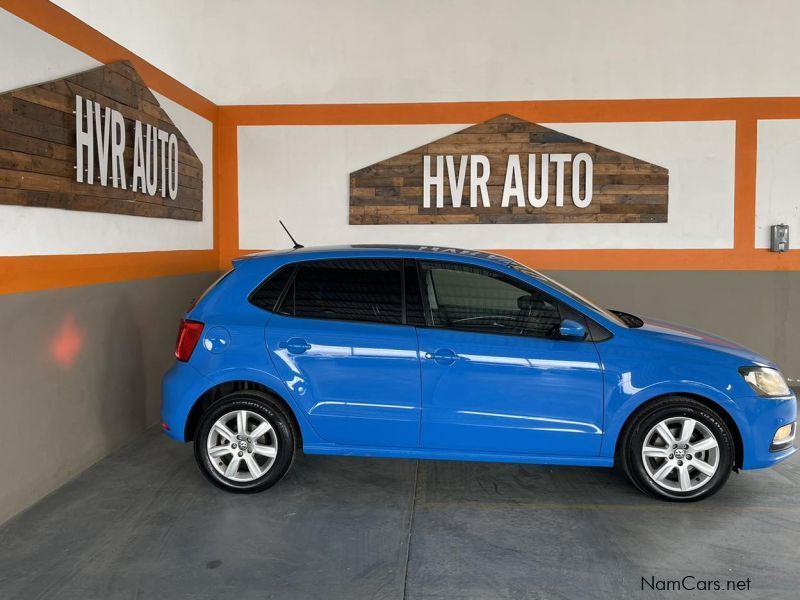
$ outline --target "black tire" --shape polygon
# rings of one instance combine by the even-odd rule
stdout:
[[[647,494],[666,501],[679,502],[698,501],[709,497],[718,491],[726,482],[734,466],[735,449],[732,435],[724,420],[713,410],[695,399],[681,396],[669,396],[658,400],[649,405],[629,423],[623,432],[623,444],[621,450],[622,465],[626,474],[638,489]],[[677,464],[678,457],[676,453],[664,458],[649,458],[647,467],[642,452],[647,438],[663,440],[663,436],[653,437],[653,429],[660,423],[673,419],[677,422],[683,418],[693,419],[707,429],[717,442],[717,469],[710,477],[691,467],[693,458],[683,460],[681,464],[690,467],[687,472],[692,474],[691,485],[701,485],[696,489],[685,491],[670,489],[664,486],[680,486],[678,469],[668,471],[670,479],[664,479],[662,484],[656,483],[647,470],[648,466],[652,471],[666,465],[667,461]],[[693,455],[706,461],[710,454],[703,453]]]
[[[195,458],[202,472],[212,483],[225,490],[237,493],[255,493],[269,488],[278,482],[290,468],[295,456],[297,435],[290,419],[282,405],[273,396],[257,391],[241,391],[228,394],[211,405],[202,416],[194,440]],[[257,423],[259,416],[267,421],[271,427],[270,431],[259,439],[276,446],[276,453],[272,463],[260,477],[246,481],[238,481],[227,477],[216,469],[208,452],[209,434],[217,421],[226,415],[239,411],[249,411],[251,420]],[[237,450],[231,453],[228,463],[236,456],[243,456],[249,449]],[[249,472],[245,463],[241,470]],[[265,466],[270,459],[263,459]],[[227,456],[215,460],[226,460]],[[249,440],[242,440],[245,444]]]

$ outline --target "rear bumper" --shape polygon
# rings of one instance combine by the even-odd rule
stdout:
[[[736,405],[742,410],[746,423],[747,431],[740,427],[743,439],[744,451],[743,469],[756,469],[769,467],[784,460],[796,452],[797,448],[793,446],[777,452],[770,450],[775,433],[781,427],[796,421],[797,417],[797,404],[796,399],[793,395],[778,399],[772,399],[756,397],[748,398],[740,398],[735,401]]]
[[[195,402],[205,391],[210,385],[207,379],[188,363],[176,362],[165,375],[162,381],[162,394],[161,415],[162,429],[164,433],[174,440],[182,442],[186,441],[185,431],[187,418]]]

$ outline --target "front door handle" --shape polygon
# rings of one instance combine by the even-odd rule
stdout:
[[[304,338],[291,338],[290,340],[279,342],[279,347],[287,350],[291,354],[303,354],[312,347]]]
[[[425,359],[429,360],[433,360],[439,364],[444,365],[452,365],[459,357],[455,352],[449,349],[444,348],[442,349],[438,349],[433,352],[425,352],[424,355]]]

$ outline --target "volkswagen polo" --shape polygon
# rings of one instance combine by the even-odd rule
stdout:
[[[668,501],[693,501],[719,491],[733,470],[769,467],[794,454],[796,400],[775,363],[734,343],[702,332],[603,308],[547,277],[512,260],[483,252],[447,248],[365,245],[268,252],[243,257],[196,302],[181,321],[174,365],[163,380],[162,429],[177,441],[193,441],[198,466],[211,482],[233,492],[256,492],[274,485],[289,469],[296,453],[595,466],[621,466],[639,490]]]

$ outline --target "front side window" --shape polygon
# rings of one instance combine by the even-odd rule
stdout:
[[[299,264],[293,281],[285,294],[277,312],[298,317],[397,324],[402,324],[402,261],[370,259],[366,260],[329,260]]]
[[[559,303],[542,292],[500,273],[466,264],[420,261],[423,292],[428,300],[431,326],[492,333],[523,335],[535,337],[558,337],[559,326],[562,318]]]
[[[574,300],[594,310],[616,324],[628,327],[636,327],[642,325],[636,325],[618,314],[600,306],[560,283],[530,268],[515,261],[512,261],[507,265],[518,271],[543,282]],[[642,321],[633,315],[628,315],[637,321]]]

